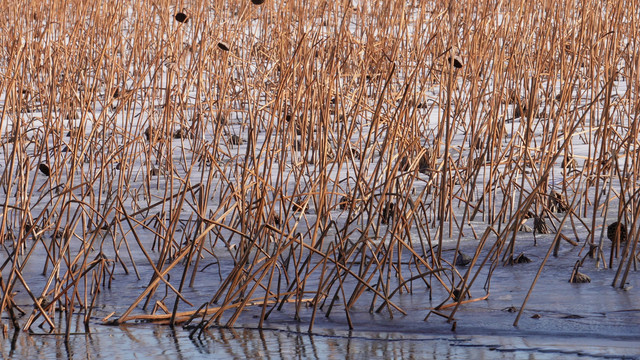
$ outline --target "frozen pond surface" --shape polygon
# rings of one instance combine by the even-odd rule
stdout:
[[[2,359],[41,358],[81,358],[106,359],[163,358],[169,359],[216,358],[254,358],[277,359],[303,358],[320,359],[421,358],[456,359],[467,358],[544,359],[569,358],[640,358],[640,283],[637,276],[631,276],[626,290],[611,287],[611,282],[616,269],[596,269],[594,260],[588,259],[581,270],[591,277],[591,283],[570,284],[568,280],[576,252],[570,245],[561,247],[559,256],[550,258],[536,286],[517,327],[513,327],[514,320],[550,243],[539,238],[538,245],[519,249],[532,259],[531,263],[497,267],[491,279],[490,296],[485,300],[462,305],[456,315],[455,325],[433,314],[424,322],[428,309],[437,305],[439,301],[428,301],[428,292],[414,289],[414,295],[401,295],[395,300],[410,314],[406,316],[396,313],[391,318],[386,311],[371,315],[366,308],[357,308],[350,314],[355,330],[349,332],[343,311],[336,311],[328,318],[318,315],[312,334],[307,333],[311,310],[302,310],[300,322],[293,319],[290,311],[273,312],[262,331],[254,326],[261,308],[249,309],[232,329],[214,327],[190,337],[191,329],[141,323],[112,326],[102,325],[101,318],[113,311],[122,313],[147,283],[127,275],[117,283],[126,283],[125,288],[105,290],[101,303],[107,304],[120,303],[122,307],[108,305],[95,312],[90,334],[85,333],[82,323],[78,320],[76,331],[65,344],[64,337],[41,332],[31,335],[10,331],[0,344]]]

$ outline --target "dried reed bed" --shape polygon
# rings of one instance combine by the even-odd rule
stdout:
[[[120,323],[138,320],[190,325],[200,329],[216,324],[232,326],[247,309],[258,309],[260,327],[274,310],[292,311],[294,318],[310,310],[310,331],[318,314],[333,315],[338,308],[352,327],[350,312],[368,304],[370,311],[407,314],[394,300],[397,294],[425,288],[440,296],[431,313],[453,319],[459,305],[488,297],[491,272],[498,266],[518,262],[518,244],[546,232],[556,233],[539,271],[563,240],[612,267],[620,250],[613,286],[624,286],[638,255],[638,121],[638,17],[635,3],[621,1],[472,1],[468,3],[404,1],[266,1],[259,6],[248,2],[109,2],[53,1],[48,4],[14,0],[3,3],[1,81],[2,186],[0,312],[11,321],[2,325],[29,330],[36,324],[53,331],[55,310],[64,314],[66,335],[70,335],[73,314],[80,314],[87,328],[102,291],[124,276],[135,276],[148,284],[126,311],[106,317],[105,322]],[[627,241],[614,241],[607,259],[603,240],[608,218],[627,224]],[[463,272],[455,266],[462,240],[478,243]],[[215,285],[209,300],[187,298],[186,291],[204,284]],[[468,291],[485,268],[490,269],[483,295]],[[47,281],[31,282],[24,269],[40,267]],[[536,221],[533,237],[519,232],[529,217]],[[17,304],[16,291],[26,293],[33,311]],[[444,247],[456,243],[453,260]],[[215,266],[220,276],[200,273]],[[221,264],[223,258],[232,264],[227,270]],[[172,295],[158,294],[161,285]]]

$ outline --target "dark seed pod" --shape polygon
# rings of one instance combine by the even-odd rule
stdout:
[[[559,193],[555,191],[552,191],[549,198],[549,207],[550,211],[558,213],[566,212],[569,210],[569,206],[566,202],[562,194]]]
[[[615,223],[610,224],[607,229],[607,238],[614,243],[615,243],[618,238],[621,243],[626,242],[627,238],[627,230],[625,225],[621,223],[617,222],[613,222]]]
[[[514,119],[516,119],[520,118],[524,115],[525,115],[527,110],[525,105],[521,106],[518,104],[517,103],[514,113]]]
[[[351,200],[349,196],[342,196],[340,200],[339,205],[340,209],[345,210],[349,208]]]
[[[26,222],[23,228],[24,228],[25,233],[29,233],[32,229],[37,230],[37,226],[35,229],[34,227],[31,223],[30,221],[26,221]]]
[[[294,202],[292,206],[293,210],[296,212],[301,212],[308,213],[308,209],[301,204],[299,203]]]
[[[420,159],[418,166],[419,172],[425,174],[429,173],[433,169],[435,169],[437,161],[435,154],[434,148],[426,148],[424,153]]]
[[[457,301],[455,302],[465,299],[467,296],[467,292],[464,292],[464,295],[460,288],[454,288],[452,292],[452,297],[453,301]]]
[[[457,57],[449,57],[448,59],[449,63],[452,63],[455,68],[462,68],[463,65],[459,57],[455,56]]]
[[[410,170],[410,162],[407,156],[403,156],[399,161],[398,170],[402,172],[405,172]]]
[[[221,113],[218,113],[216,116],[216,123],[223,126],[228,124],[228,117]]]
[[[523,253],[521,253],[516,257],[512,259],[512,264],[519,264],[530,263],[533,261]]]
[[[147,141],[150,141],[152,136],[152,131],[150,125],[144,132],[145,138],[146,136]]]
[[[174,132],[173,137],[175,139],[193,139],[193,135],[189,130],[185,129],[178,129]]]
[[[48,165],[44,163],[40,163],[38,168],[46,177],[50,176],[50,169]]]
[[[575,265],[574,266],[571,276],[569,280],[570,283],[587,283],[591,282],[591,280],[589,276],[580,272],[579,273],[580,264],[581,266],[581,261],[577,261]]]
[[[550,231],[543,217],[534,217],[534,231],[539,234],[548,234],[551,232]]]
[[[225,51],[229,51],[229,46],[224,42],[220,42],[216,45],[222,50]]]
[[[462,251],[458,250],[458,255],[456,258],[455,264],[456,266],[460,266],[462,267],[468,265],[472,260],[473,259],[469,256],[463,253]]]
[[[77,119],[81,117],[79,113],[75,110],[70,110],[66,113],[65,118],[65,120],[73,120]]]
[[[383,208],[382,215],[382,224],[386,224],[390,223],[394,216],[395,212],[395,203],[391,202],[390,202]]]
[[[242,138],[237,135],[233,134],[230,139],[230,143],[233,145],[242,145],[244,142]]]
[[[347,150],[351,152],[351,156],[356,159],[360,158],[361,154],[360,153],[357,149],[350,147]]]
[[[188,18],[186,14],[182,12],[177,12],[174,17],[176,21],[177,21],[181,23],[186,23],[188,22]]]
[[[571,283],[590,283],[591,281],[590,277],[587,275],[576,271],[572,278],[570,280]]]

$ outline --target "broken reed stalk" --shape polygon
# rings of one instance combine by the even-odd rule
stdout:
[[[446,298],[438,309],[455,307],[447,317],[451,320],[485,264],[491,267],[485,284],[488,297],[491,274],[502,258],[511,260],[523,237],[516,232],[530,209],[537,217],[550,213],[548,189],[559,183],[568,205],[553,242],[558,243],[567,219],[575,231],[587,231],[591,242],[610,205],[636,214],[638,121],[631,92],[639,84],[633,65],[619,71],[614,65],[633,57],[630,48],[618,44],[633,35],[617,16],[622,6],[613,6],[603,19],[588,10],[580,20],[551,8],[538,9],[526,1],[500,5],[477,1],[466,7],[392,1],[374,9],[366,1],[355,8],[345,3],[269,5],[256,10],[249,4],[215,3],[215,17],[205,2],[197,0],[186,10],[189,21],[177,21],[174,6],[131,2],[95,8],[74,0],[75,12],[56,5],[44,16],[40,7],[29,3],[19,12],[8,2],[0,6],[18,26],[0,36],[8,60],[0,69],[3,106],[0,121],[3,202],[0,224],[3,272],[0,312],[13,318],[20,310],[13,294],[20,289],[39,288],[22,271],[42,259],[46,284],[40,294],[24,291],[35,307],[23,328],[29,329],[41,316],[49,328],[63,327],[71,334],[71,317],[85,308],[85,327],[105,288],[116,291],[131,267],[147,285],[115,321],[154,320],[174,324],[189,320],[206,327],[218,322],[232,327],[244,313],[258,306],[260,327],[274,310],[291,310],[300,319],[304,303],[312,305],[310,331],[318,314],[341,309],[352,327],[351,314],[367,303],[371,312],[405,313],[391,298],[422,290]],[[457,237],[455,254],[479,217],[487,225],[467,273],[461,274],[443,257],[448,237]],[[601,144],[573,171],[556,166],[580,142]],[[623,285],[637,256],[637,238],[625,246],[616,277]],[[212,299],[190,299],[184,289],[202,284],[218,288]],[[517,10],[528,16],[504,17],[509,26],[496,26],[485,14],[507,15]],[[162,283],[176,299],[171,309],[156,291]],[[628,81],[626,95],[617,97],[613,83],[621,75]],[[63,308],[65,323],[57,324],[48,314]],[[625,161],[599,162],[602,155],[619,158],[623,152]],[[147,316],[132,313],[151,304],[156,305]],[[615,176],[622,185],[603,195]],[[207,272],[217,264],[220,281]],[[499,235],[491,247],[487,246],[491,232]],[[594,1],[585,2],[584,10],[600,6]],[[179,272],[179,285],[167,274]],[[447,303],[457,287],[458,301]],[[194,303],[199,310],[182,312]],[[602,34],[601,27],[617,30]]]

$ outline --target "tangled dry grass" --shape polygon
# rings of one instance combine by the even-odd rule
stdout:
[[[371,310],[406,313],[393,299],[419,285],[445,294],[433,311],[452,320],[459,305],[489,296],[467,293],[483,269],[514,263],[519,242],[532,240],[518,231],[529,218],[535,219],[537,233],[556,233],[540,271],[560,241],[594,246],[599,264],[614,265],[614,248],[607,260],[602,241],[608,218],[626,224],[628,241],[623,244],[613,284],[622,287],[638,255],[639,182],[638,5],[629,1],[380,1],[164,1],[11,1],[2,2],[0,79],[2,140],[0,192],[1,293],[0,313],[8,316],[4,325],[29,330],[37,322],[55,330],[54,311],[66,313],[68,335],[73,314],[82,314],[87,327],[102,290],[125,276],[136,276],[148,284],[126,311],[105,319],[117,323],[141,320],[206,327],[215,324],[231,326],[247,308],[261,308],[260,327],[272,311],[292,303],[296,318],[304,306],[312,309],[310,330],[317,314],[339,308],[349,320],[350,309],[365,302]],[[216,282],[216,292],[200,305],[181,294],[203,282]],[[462,272],[454,266],[461,241],[474,241],[478,247]],[[31,284],[25,270],[42,267],[43,284]],[[21,308],[14,299],[17,289],[27,293],[33,309]],[[231,271],[225,271],[218,260],[223,252],[232,259]],[[446,258],[443,242],[454,240],[454,259]],[[219,267],[220,278],[199,273],[209,266]],[[157,295],[160,284],[168,288],[173,297]]]

